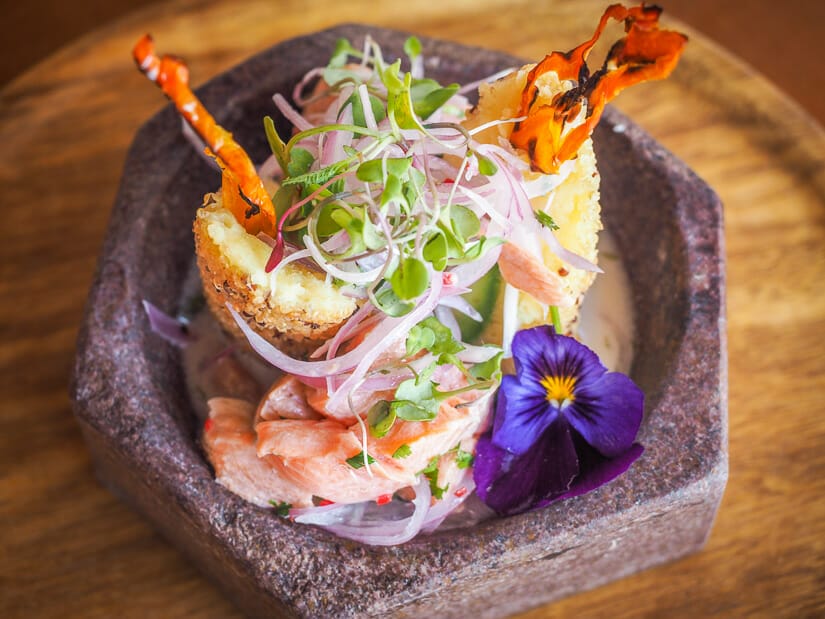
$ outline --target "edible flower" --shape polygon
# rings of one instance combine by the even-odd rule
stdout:
[[[525,120],[517,124],[510,138],[513,146],[527,150],[533,169],[546,173],[556,173],[561,163],[574,157],[583,143],[592,133],[600,118],[605,105],[623,89],[641,82],[666,78],[676,66],[687,40],[686,35],[673,31],[659,29],[658,20],[662,11],[661,7],[644,5],[628,8],[615,3],[606,9],[592,38],[566,53],[554,52],[547,56],[530,71],[523,93],[518,116],[526,116]],[[610,20],[623,21],[627,35],[612,46],[601,68],[591,74],[585,61]],[[555,97],[550,104],[539,103],[537,79],[547,72],[555,72],[560,80],[570,80],[576,84],[573,88]],[[576,123],[584,106],[584,121]]]
[[[492,429],[479,440],[474,467],[474,476],[479,497],[500,515],[508,515],[542,507],[554,501],[584,494],[610,481],[627,470],[643,451],[643,447],[634,442],[643,417],[643,394],[631,379],[617,372],[608,372],[595,353],[571,337],[560,335],[549,325],[518,331],[512,345],[516,374],[503,377],[498,396]]]

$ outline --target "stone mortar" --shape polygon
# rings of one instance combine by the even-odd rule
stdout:
[[[140,300],[147,299],[172,313],[193,260],[192,219],[204,193],[218,186],[219,180],[182,137],[178,115],[169,106],[142,126],[131,148],[81,330],[72,388],[74,409],[102,483],[148,519],[250,617],[460,616],[497,617],[525,610],[699,550],[709,533],[727,478],[726,368],[722,207],[711,188],[620,113],[608,108],[594,138],[602,177],[603,217],[616,239],[632,283],[636,317],[635,358],[631,375],[647,394],[646,416],[638,439],[647,449],[626,475],[589,494],[535,512],[489,521],[473,528],[423,535],[399,547],[371,547],[338,538],[315,527],[294,524],[244,501],[216,483],[196,439],[195,419],[186,394],[178,350],[150,331]],[[386,57],[401,57],[405,33],[347,24],[280,44],[207,83],[197,94],[258,162],[269,154],[260,119],[275,112],[270,97],[275,92],[290,93],[293,84],[310,68],[325,63],[337,37],[360,42],[368,32],[384,47]],[[524,61],[500,53],[428,39],[422,40],[425,57],[438,60],[426,73],[444,82],[467,83]]]

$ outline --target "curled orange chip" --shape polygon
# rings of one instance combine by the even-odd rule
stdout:
[[[675,31],[660,30],[658,23],[662,8],[642,5],[628,8],[616,3],[606,9],[592,38],[567,53],[554,52],[547,56],[530,71],[523,92],[519,115],[528,117],[516,125],[510,137],[512,145],[528,152],[533,168],[546,174],[555,173],[563,162],[574,157],[583,143],[588,139],[599,120],[605,105],[624,88],[644,81],[666,78],[675,67],[688,37]],[[610,19],[625,22],[626,36],[613,45],[602,67],[591,75],[586,63],[586,58],[600,37]],[[537,80],[542,75],[551,71],[556,72],[560,80],[571,80],[577,82],[573,88],[554,97],[550,104],[539,104]],[[566,127],[580,116],[582,105],[586,106],[583,122],[572,127]]]
[[[222,193],[227,206],[241,225],[251,234],[262,232],[275,236],[277,218],[271,199],[246,151],[233,139],[232,135],[218,124],[190,89],[188,68],[181,60],[167,55],[160,57],[156,56],[152,39],[147,33],[138,41],[133,50],[133,56],[140,70],[152,81],[156,83],[175,105],[180,114],[204,141],[215,156],[222,171]]]

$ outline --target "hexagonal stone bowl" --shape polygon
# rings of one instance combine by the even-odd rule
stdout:
[[[630,275],[635,313],[635,355],[631,375],[647,394],[646,414],[639,438],[647,451],[625,475],[592,493],[514,517],[491,520],[471,528],[422,535],[399,547],[372,547],[339,538],[315,527],[294,524],[246,502],[217,484],[199,446],[195,418],[186,391],[179,351],[151,332],[140,301],[147,298],[172,313],[193,260],[192,219],[203,195],[220,182],[182,137],[178,115],[169,106],[144,125],[132,145],[80,334],[73,386],[74,409],[102,483],[138,511],[211,578],[251,617],[439,616],[499,617],[549,602],[698,550],[708,536],[727,479],[726,361],[724,331],[722,212],[718,198],[697,176],[619,113],[608,109],[594,138],[602,177],[603,214]],[[405,34],[350,24],[282,43],[209,82],[198,92],[209,109],[259,161],[269,154],[260,119],[274,112],[270,97],[275,91],[287,94],[309,68],[325,63],[337,37],[360,42],[368,32],[384,47],[386,57],[401,57]],[[523,61],[504,54],[424,39],[423,53],[434,62],[427,73],[443,82],[470,82]]]

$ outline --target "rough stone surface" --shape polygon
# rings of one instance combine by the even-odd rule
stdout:
[[[727,479],[726,365],[723,290],[722,211],[717,197],[698,177],[620,114],[608,109],[595,138],[602,176],[603,216],[618,242],[632,281],[636,316],[636,354],[631,374],[647,394],[646,416],[639,439],[647,451],[626,475],[593,493],[534,512],[487,522],[472,529],[424,535],[398,548],[370,547],[337,538],[314,527],[296,525],[241,500],[213,481],[212,472],[195,440],[194,416],[186,396],[178,351],[151,332],[140,301],[147,298],[167,311],[174,311],[183,279],[193,260],[191,220],[204,192],[218,185],[218,175],[201,162],[181,135],[178,116],[168,107],[143,126],[131,148],[80,336],[73,386],[74,408],[102,482],[151,521],[250,616],[284,617],[425,616],[500,616],[524,610],[699,550],[709,531]],[[272,92],[287,92],[305,71],[324,62],[338,36],[360,41],[368,30],[360,26],[343,26],[276,46],[205,85],[199,92],[208,108],[260,160],[268,154],[260,118],[273,113]],[[426,70],[441,80],[467,82],[521,62],[503,54],[425,39],[424,54],[440,62]],[[389,56],[400,55],[405,34],[369,28]]]

